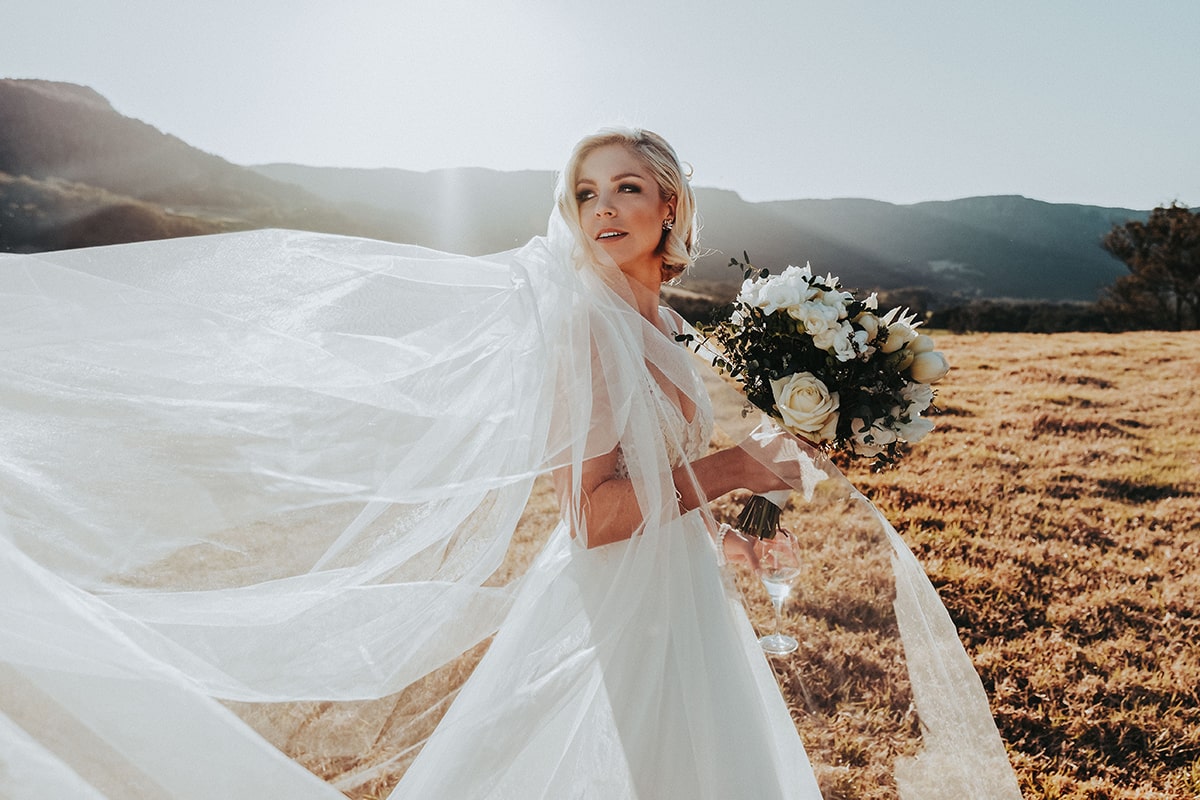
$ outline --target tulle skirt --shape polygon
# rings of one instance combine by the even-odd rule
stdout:
[[[722,576],[703,518],[696,511],[654,534],[588,551],[576,545],[562,525],[525,578],[511,613],[482,661],[391,797],[395,798],[681,798],[820,798],[816,780],[784,701],[734,590]]]

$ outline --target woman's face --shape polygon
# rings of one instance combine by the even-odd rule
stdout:
[[[661,274],[662,258],[658,251],[662,238],[664,220],[674,219],[674,200],[664,201],[656,181],[639,156],[622,144],[611,144],[592,150],[580,163],[574,189],[579,208],[581,227],[585,234],[611,257],[624,272],[632,276],[644,274],[651,279]]]

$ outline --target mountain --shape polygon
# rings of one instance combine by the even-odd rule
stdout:
[[[0,249],[33,251],[171,236],[277,226],[369,234],[373,231],[333,206],[293,186],[277,182],[195,148],[140,121],[118,114],[104,97],[84,86],[37,80],[0,80]]]
[[[140,121],[118,114],[106,99],[87,87],[44,81],[0,80],[0,250],[31,251],[264,227],[290,227],[410,242],[438,249],[477,254],[510,249],[543,232],[552,205],[553,173],[536,171],[510,172],[465,168],[420,173],[394,169],[348,169],[279,164],[243,167],[203,152]],[[729,298],[741,277],[727,262],[747,250],[756,265],[776,269],[809,261],[817,272],[833,272],[850,288],[920,295],[929,308],[976,297],[1051,300],[1091,300],[1126,269],[1100,247],[1100,238],[1116,224],[1149,216],[1146,211],[1044,202],[1017,196],[995,196],[901,205],[863,199],[795,200],[752,203],[725,189],[698,188],[703,245],[713,252],[700,260],[687,284],[704,293]]]
[[[746,248],[757,265],[766,266],[810,262],[816,272],[833,271],[848,287],[906,289],[924,288],[937,294],[975,297],[1056,300],[1094,300],[1097,292],[1127,270],[1100,246],[1101,237],[1116,224],[1147,216],[1146,212],[1078,205],[1048,203],[1017,196],[996,196],[903,205],[857,199],[781,201],[748,205],[731,193],[707,194],[699,202],[705,213],[704,244],[737,256]],[[699,269],[699,277],[710,278],[717,270],[711,261]]]
[[[1100,238],[1115,225],[1148,215],[1135,210],[1048,203],[1017,196],[996,196],[902,205],[862,199],[800,200],[750,203],[731,191],[699,187],[696,191],[702,218],[702,244],[715,252],[700,260],[690,279],[722,294],[730,294],[741,273],[728,267],[729,258],[747,251],[756,265],[775,269],[810,261],[815,271],[838,274],[844,285],[866,289],[922,289],[937,296],[1074,300],[1087,300],[1127,270],[1100,247]],[[501,173],[476,169],[450,169],[421,174],[399,170],[357,170],[274,164],[253,167],[259,174],[298,185],[328,200],[358,206],[380,227],[391,214],[404,221],[420,242],[436,248],[482,253],[508,249],[543,231],[555,175],[549,172]]]

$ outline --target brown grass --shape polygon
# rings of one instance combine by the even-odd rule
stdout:
[[[849,476],[888,516],[921,560],[944,600],[982,677],[1027,798],[1196,798],[1200,791],[1200,469],[1200,333],[1143,332],[1122,334],[970,335],[937,337],[956,368],[939,388],[938,430],[916,448],[899,469],[875,476],[854,465]]]
[[[937,587],[983,680],[1026,797],[1062,800],[1159,800],[1200,797],[1200,522],[1200,333],[986,334],[936,337],[955,369],[939,387],[937,430],[892,471],[874,475],[860,462],[844,465],[848,475],[894,523]],[[889,673],[897,662],[887,582],[829,582],[834,566],[851,558],[870,570],[871,541],[839,533],[838,541],[810,536],[805,543],[811,586],[798,588],[785,624],[803,642],[799,654],[771,662],[807,747],[820,765],[827,799],[891,797],[887,765],[913,747],[916,728],[905,687]],[[274,714],[294,719],[271,738],[304,761],[306,728],[336,735],[338,719],[358,719],[356,738],[369,747],[309,767],[328,778],[385,765],[346,794],[365,800],[385,796],[412,756],[411,746],[430,730],[482,652],[474,652],[402,695],[358,705],[321,704]],[[537,552],[557,510],[543,482],[505,566],[519,571]],[[764,592],[744,574],[738,580],[756,628],[770,628],[772,614]],[[819,508],[785,513],[786,526],[811,530],[823,511]],[[403,734],[405,721],[437,697],[444,701]],[[735,514],[737,497],[717,503],[717,515]],[[270,720],[259,718],[258,727],[271,735]]]

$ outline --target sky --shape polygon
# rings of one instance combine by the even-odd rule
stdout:
[[[281,162],[344,167],[559,169],[578,138],[608,123],[658,130],[693,168],[693,184],[735,190],[747,200],[859,197],[902,203],[1013,193],[1047,201],[1145,209],[1173,201],[1200,207],[1200,2],[1193,0],[900,0],[892,2],[781,0],[269,0],[3,0],[0,4],[0,77],[67,81],[93,87],[122,112],[240,165]]]

